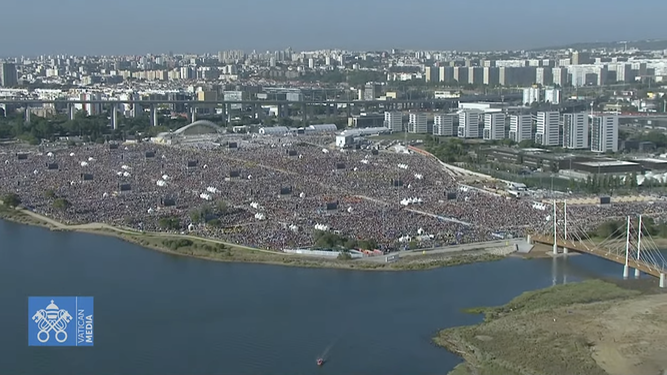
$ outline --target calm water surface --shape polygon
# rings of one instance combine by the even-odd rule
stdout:
[[[0,220],[0,374],[121,374],[125,375],[216,374],[304,374],[316,372],[323,374],[445,374],[461,361],[458,357],[430,344],[429,339],[440,328],[477,323],[482,318],[461,313],[460,309],[473,306],[502,304],[525,291],[601,275],[621,276],[622,267],[590,256],[571,257],[568,261],[507,259],[503,261],[417,272],[368,272],[295,268],[265,265],[218,263],[161,254],[113,238],[77,233],[59,233]],[[50,295],[95,296],[95,346],[74,348],[27,347],[27,297]],[[314,360],[331,346],[327,364],[318,370]]]

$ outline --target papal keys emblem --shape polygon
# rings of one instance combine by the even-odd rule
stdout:
[[[37,324],[39,331],[36,338],[42,343],[46,343],[50,338],[50,332],[54,330],[56,342],[63,343],[67,340],[68,336],[66,331],[68,323],[72,320],[72,316],[64,309],[60,309],[51,299],[51,303],[47,307],[36,312],[32,319]]]

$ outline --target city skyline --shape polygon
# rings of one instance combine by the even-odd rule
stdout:
[[[219,50],[242,49],[246,51],[280,50],[289,47],[299,50],[333,49],[370,50],[398,48],[424,50],[517,50],[580,42],[647,39],[661,37],[645,30],[644,25],[661,22],[660,16],[667,10],[667,4],[656,3],[639,19],[627,18],[628,7],[619,1],[590,0],[584,3],[566,0],[546,12],[542,3],[514,0],[501,3],[484,0],[477,1],[475,8],[463,3],[447,3],[425,0],[410,4],[369,0],[359,3],[343,0],[337,2],[335,7],[321,1],[299,2],[288,0],[277,3],[260,0],[250,3],[217,3],[210,0],[200,0],[185,6],[172,0],[157,5],[142,1],[121,0],[115,4],[116,9],[134,10],[116,14],[105,6],[78,0],[65,0],[56,8],[42,0],[36,0],[30,10],[28,23],[24,17],[9,17],[0,24],[0,32],[14,37],[5,41],[0,56],[55,54],[100,55],[130,55],[176,51],[183,53],[214,53]],[[17,1],[12,0],[3,8],[7,14],[18,14],[24,11]],[[604,10],[604,17],[590,17],[595,11]]]

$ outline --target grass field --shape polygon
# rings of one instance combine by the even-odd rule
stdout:
[[[593,375],[621,374],[628,369],[635,375],[655,375],[650,371],[667,369],[667,348],[659,343],[667,339],[667,324],[661,324],[667,311],[667,295],[645,295],[642,291],[626,289],[605,281],[593,280],[579,283],[568,284],[522,294],[503,306],[471,309],[466,312],[485,314],[485,321],[479,325],[447,329],[442,331],[434,338],[434,342],[465,358],[466,362],[450,373],[457,375],[476,374]],[[633,327],[632,321],[638,321],[637,314],[649,322],[645,327]],[[639,347],[643,350],[625,351],[626,347]],[[617,373],[609,372],[615,368],[619,369]],[[642,367],[637,367],[636,363],[642,363]]]

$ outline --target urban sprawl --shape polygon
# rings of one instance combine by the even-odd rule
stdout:
[[[660,192],[667,182],[666,98],[663,77],[667,76],[666,50],[640,50],[623,44],[598,49],[470,53],[409,51],[354,52],[338,51],[248,53],[240,51],[223,51],[216,55],[158,55],[107,57],[51,56],[12,58],[0,63],[0,193],[14,195],[26,208],[70,224],[97,222],[149,231],[184,231],[250,246],[278,250],[316,246],[318,233],[329,232],[343,239],[359,240],[385,251],[406,247],[419,248],[523,236],[544,226],[550,219],[549,201],[567,199],[570,218],[593,230],[604,221],[642,213],[659,219],[666,205]]]

